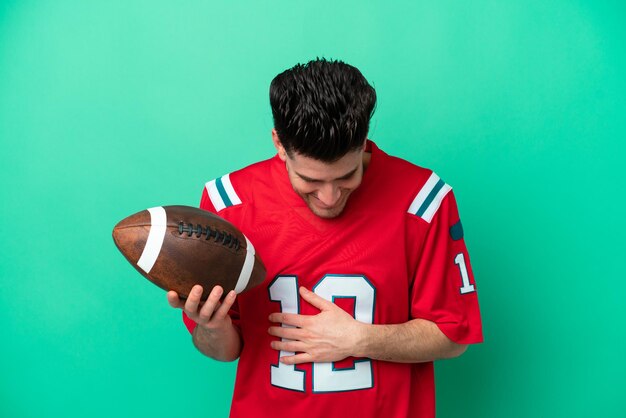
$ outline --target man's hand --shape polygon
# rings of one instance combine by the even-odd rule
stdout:
[[[236,299],[235,291],[229,292],[221,303],[220,299],[223,294],[223,287],[215,286],[204,303],[201,302],[202,286],[196,284],[192,289],[186,301],[181,300],[175,291],[169,291],[166,296],[171,307],[183,310],[189,318],[196,322],[197,326],[193,332],[193,343],[201,352],[210,357],[222,361],[231,361],[239,357],[242,345],[240,333],[238,328],[234,326],[228,313]]]
[[[270,335],[286,339],[285,341],[272,341],[271,347],[276,350],[295,352],[295,355],[281,357],[280,361],[285,364],[296,364],[314,362],[330,362],[339,361],[351,356],[358,356],[356,349],[360,344],[365,324],[357,321],[349,314],[333,303],[326,300],[305,288],[300,286],[299,291],[302,298],[322,312],[316,315],[304,315],[284,313],[273,313],[268,317],[271,322],[283,324],[280,326],[271,326],[268,331]]]
[[[175,291],[168,291],[167,296],[169,304],[174,308],[182,309],[187,315],[191,319],[199,325],[208,330],[217,330],[224,327],[229,327],[232,323],[231,319],[228,313],[236,298],[236,294],[233,290],[227,294],[222,303],[219,303],[223,293],[223,288],[220,286],[215,286],[204,303],[201,302],[201,296],[203,292],[203,288],[199,285],[195,285],[192,289],[186,301],[181,300]]]

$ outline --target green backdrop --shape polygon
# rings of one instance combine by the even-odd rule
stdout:
[[[119,254],[110,237],[113,224],[129,214],[154,205],[176,204],[197,205],[204,182],[273,154],[268,88],[272,76],[294,64],[316,57],[340,58],[360,68],[377,89],[379,100],[370,135],[384,150],[435,170],[455,188],[478,286],[486,343],[470,348],[463,357],[437,363],[438,407],[440,417],[626,417],[626,322],[623,225],[626,92],[625,7],[623,1],[326,1],[191,1],[119,0],[94,2],[62,0],[0,0],[0,40],[0,413],[0,417],[227,416],[236,365],[217,363],[196,352],[177,312],[168,307],[164,292],[142,279]]]

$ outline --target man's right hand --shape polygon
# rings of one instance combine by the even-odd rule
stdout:
[[[220,285],[213,288],[205,302],[201,302],[201,296],[203,292],[203,287],[195,284],[186,300],[181,300],[175,291],[168,291],[167,296],[169,304],[174,308],[182,309],[187,315],[191,319],[199,325],[209,330],[215,330],[224,327],[230,326],[232,322],[228,313],[236,298],[236,294],[233,290],[227,294],[223,302],[219,302],[223,294],[223,289]]]
[[[193,333],[193,341],[197,348],[206,355],[212,358],[223,361],[232,361],[238,357],[241,347],[241,339],[239,329],[233,325],[232,320],[228,313],[237,298],[234,290],[229,292],[221,303],[220,299],[223,294],[223,289],[220,285],[213,288],[205,302],[201,302],[201,296],[203,292],[202,286],[195,284],[186,300],[181,300],[176,291],[168,291],[167,298],[170,306],[184,311],[186,315],[198,325]]]

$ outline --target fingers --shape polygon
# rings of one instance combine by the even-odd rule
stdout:
[[[196,284],[191,290],[184,305],[184,309],[188,316],[192,317],[196,316],[197,310],[198,312],[198,307],[200,303],[203,290],[202,286]],[[213,291],[216,289],[214,287]]]
[[[227,316],[236,299],[237,293],[232,289],[226,296],[214,315],[215,320],[221,320]]]
[[[336,305],[302,286],[299,288],[299,292],[302,298],[307,302],[322,311],[329,309]]]
[[[309,316],[296,314],[276,312],[269,315],[269,319],[271,322],[280,323],[291,326],[301,328],[306,326]],[[325,299],[304,287],[300,287],[299,292],[304,300],[321,311],[325,311],[335,309],[339,309],[335,304]]]
[[[307,353],[301,353],[293,355],[280,357],[279,361],[284,364],[291,365],[307,363],[310,363],[314,361],[313,356]]]
[[[167,293],[167,299],[170,306],[174,308],[181,309],[183,308],[184,304],[180,299],[176,291],[170,291],[168,292]]]
[[[224,319],[233,305],[236,298],[236,293],[233,289],[228,293],[222,302],[219,301],[223,294],[223,290],[220,286],[216,286],[209,295],[208,299],[200,309],[199,316],[202,321],[207,322],[211,320],[211,319],[220,320]]]
[[[284,313],[276,312],[278,313],[273,313],[269,315],[270,322],[279,323],[286,325],[300,328],[305,326],[306,319],[307,317],[302,315],[296,314]]]
[[[308,347],[306,344],[300,341],[284,340],[279,341],[271,341],[270,345],[272,349],[279,351],[296,353],[297,352],[306,352]]]
[[[304,337],[304,332],[301,328],[283,327],[279,327],[273,326],[268,329],[268,332],[270,335],[291,340],[300,340]]]
[[[203,304],[198,313],[198,317],[199,321],[205,323],[209,322],[216,308],[220,303],[220,299],[223,293],[223,289],[219,286],[217,286],[212,289],[205,303]],[[200,295],[202,292],[200,290]]]
[[[168,292],[167,296],[169,304],[173,307],[183,309],[188,317],[200,325],[210,326],[224,320],[227,316],[236,299],[236,292],[233,290],[228,293],[222,302],[220,301],[225,290],[220,286],[215,286],[209,294],[206,301],[202,302],[201,298],[204,289],[199,285],[195,285],[189,293],[189,295],[185,301],[180,300],[177,293],[173,291]]]

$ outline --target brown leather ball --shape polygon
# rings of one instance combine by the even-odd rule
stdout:
[[[163,289],[176,291],[181,298],[186,298],[194,284],[200,284],[203,288],[202,300],[206,300],[210,292],[215,285],[223,286],[225,294],[234,289],[238,294],[262,283],[265,278],[266,271],[252,244],[236,227],[213,213],[193,207],[185,206],[163,206],[148,209],[134,214],[120,221],[114,228],[112,233],[115,244],[128,261],[146,278]]]

